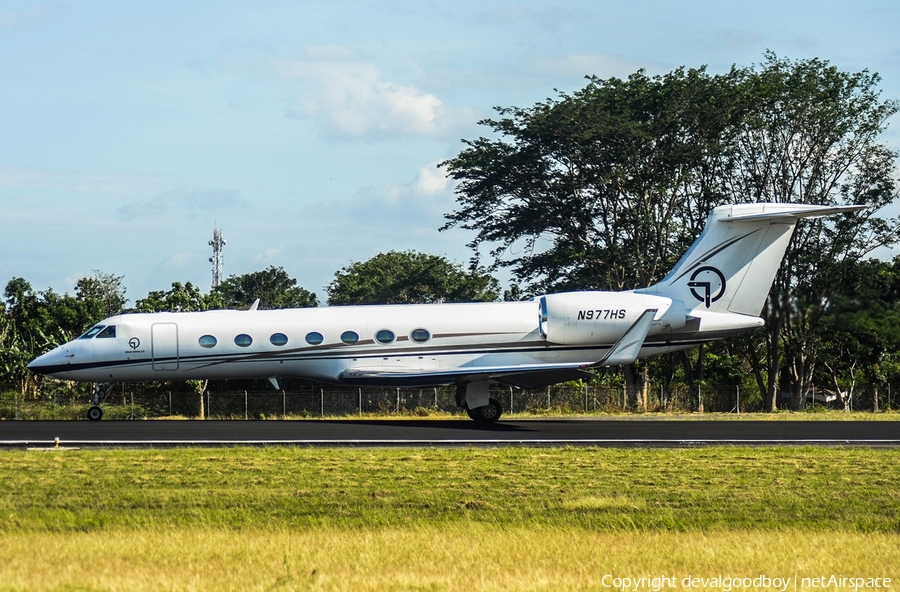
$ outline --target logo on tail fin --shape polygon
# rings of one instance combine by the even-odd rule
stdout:
[[[724,295],[726,287],[726,280],[721,271],[714,267],[710,266],[705,266],[699,268],[692,274],[688,283],[692,295],[699,301],[703,302],[708,309],[711,305]]]

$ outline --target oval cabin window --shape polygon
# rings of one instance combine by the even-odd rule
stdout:
[[[375,336],[376,341],[382,344],[390,344],[395,340],[395,336],[393,332],[389,330],[384,329],[377,332]]]
[[[422,343],[427,342],[430,338],[430,334],[428,330],[422,329],[415,329],[410,334],[410,339],[414,342],[418,343]]]

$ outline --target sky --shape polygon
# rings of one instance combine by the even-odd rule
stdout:
[[[176,281],[210,290],[213,229],[223,229],[225,278],[278,266],[325,301],[324,288],[341,268],[391,250],[414,250],[468,263],[472,233],[461,229],[438,231],[455,205],[454,186],[437,164],[461,152],[463,141],[489,133],[478,121],[493,114],[494,106],[525,106],[584,87],[586,75],[626,77],[642,67],[651,75],[706,65],[712,74],[763,62],[766,49],[791,60],[819,57],[846,71],[870,70],[881,74],[884,99],[900,99],[900,4],[895,1],[696,1],[596,0],[495,2],[491,0],[346,2],[341,0],[267,1],[0,1],[0,283],[22,276],[36,289],[73,293],[77,280],[95,271],[121,276],[131,303]],[[889,146],[900,149],[900,122],[896,120],[883,138]]]

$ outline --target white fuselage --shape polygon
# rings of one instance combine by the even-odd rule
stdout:
[[[33,370],[59,378],[95,382],[206,379],[300,377],[327,382],[366,385],[431,385],[467,381],[467,373],[484,378],[552,369],[575,368],[596,364],[650,305],[659,311],[638,357],[679,349],[761,325],[759,318],[733,315],[710,315],[706,323],[712,331],[703,331],[698,317],[686,326],[684,304],[667,298],[633,293],[582,292],[549,295],[541,309],[541,301],[450,304],[358,306],[271,310],[125,314],[105,319],[91,332],[45,354],[30,364]],[[725,320],[728,326],[714,326]]]

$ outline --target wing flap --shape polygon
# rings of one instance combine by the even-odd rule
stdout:
[[[533,385],[537,387],[568,380],[590,377],[589,364],[579,363],[566,363],[562,364],[533,364],[506,366],[463,367],[443,370],[421,369],[354,368],[340,372],[338,379],[345,384],[364,386],[368,385],[390,387],[417,386],[434,386],[488,379],[505,384],[529,388]],[[562,378],[553,380],[557,376]]]

